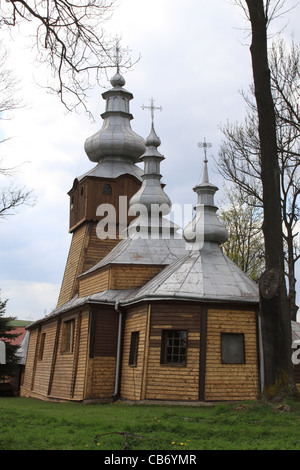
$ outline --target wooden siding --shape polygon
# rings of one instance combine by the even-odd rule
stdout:
[[[163,267],[161,266],[156,266],[126,265],[111,265],[110,289],[134,289],[142,286],[160,272]]]
[[[30,396],[31,386],[32,381],[35,358],[36,347],[37,343],[39,331],[37,327],[36,329],[30,331],[29,343],[27,351],[26,364],[24,375],[23,383],[20,389],[20,395],[25,397]]]
[[[44,351],[42,359],[37,358],[37,360],[34,373],[35,373],[34,380],[32,384],[32,390],[44,396],[48,396],[48,389],[50,377],[52,360],[56,331],[57,321],[53,321],[43,325],[42,324],[38,340],[38,350],[40,346],[41,335],[45,333]]]
[[[63,280],[57,305],[58,307],[62,305],[73,298],[80,288],[79,285],[78,276],[92,267],[109,253],[119,241],[118,239],[114,239],[100,240],[96,234],[96,223],[91,222],[80,226],[73,234],[72,240]],[[101,291],[101,288],[97,288],[91,293]],[[88,294],[79,295],[82,296],[90,294]]]
[[[142,286],[159,272],[163,268],[160,266],[150,266],[128,265],[109,265],[109,266],[96,270],[93,273],[85,275],[79,278],[79,297],[83,297],[109,289],[118,290],[134,289]]]
[[[199,365],[200,343],[200,318],[201,306],[194,304],[172,303],[166,303],[162,304],[153,304],[151,311],[150,336],[149,345],[145,398],[150,399],[173,400],[198,400],[199,394]],[[187,330],[188,334],[187,341],[187,361],[185,366],[161,364],[161,352],[162,330],[169,329]]]
[[[79,297],[83,297],[99,292],[109,289],[109,283],[110,271],[109,267],[104,269],[95,271],[94,273],[83,277],[79,279]]]
[[[126,320],[124,330],[123,350],[122,371],[120,393],[121,397],[130,400],[140,400],[144,398],[142,394],[143,392],[143,387],[144,367],[146,367],[147,359],[145,352],[146,339],[147,321],[148,316],[147,311],[147,305],[133,307],[126,315]],[[137,360],[137,366],[129,366],[129,358],[131,338],[131,333],[139,330],[139,340]]]
[[[125,324],[122,368],[121,397],[133,400],[149,399],[156,400],[173,400],[196,401],[200,399],[208,401],[223,400],[240,400],[257,398],[259,385],[258,368],[256,321],[256,312],[244,310],[209,309],[194,303],[165,302],[167,303],[153,303],[148,310],[146,305],[134,307],[128,311]],[[187,330],[187,360],[185,365],[161,364],[162,331],[167,329]],[[223,332],[232,333],[243,333],[245,338],[245,364],[221,364],[221,336]],[[137,366],[128,366],[129,357],[131,333],[139,330],[139,341]]]
[[[30,396],[40,398],[46,398],[48,394],[48,388],[50,379],[55,337],[57,321],[51,321],[48,323],[44,324],[30,332],[30,351],[27,357],[25,371],[23,387],[21,392],[22,396]],[[44,333],[45,335],[44,347],[42,359],[39,354],[41,342],[41,338]]]
[[[111,399],[114,395],[116,363],[118,332],[118,327],[119,315],[115,312],[114,308],[102,307],[92,312],[91,327],[91,335],[89,357],[89,368],[87,380],[87,392],[86,397],[96,399]]]
[[[88,312],[83,313],[79,312],[63,316],[61,323],[58,318],[45,323],[31,332],[30,336],[29,353],[26,363],[24,381],[20,396],[30,396],[46,400],[51,398],[82,400],[84,397],[87,351],[88,347]],[[72,353],[62,353],[62,342],[63,336],[62,332],[63,322],[73,318],[75,319],[74,337]],[[42,358],[39,357],[40,340],[43,334],[45,334],[44,349]]]
[[[258,376],[257,335],[256,315],[255,312],[239,310],[208,309],[207,320],[207,335],[206,368],[205,399],[209,401],[218,400],[239,400],[256,399],[258,395],[258,389],[259,385]],[[244,333],[245,343],[245,364],[222,364],[221,357],[221,333]]]
[[[113,239],[100,240],[97,235],[96,231],[97,227],[97,223],[89,223],[89,237],[87,245],[85,249],[82,273],[87,271],[98,263],[102,259],[118,244],[120,240],[119,238]]]
[[[88,344],[88,338],[89,311],[75,313],[67,314],[62,317],[62,328],[63,322],[73,319],[75,320],[73,347],[71,352],[63,353],[63,335],[60,334],[58,342],[58,351],[55,363],[51,389],[48,394],[53,398],[82,400],[84,398],[85,380],[86,367]]]
[[[74,232],[72,238],[71,244],[67,261],[64,275],[60,292],[58,301],[57,306],[58,307],[71,300],[75,293],[75,289],[77,277],[80,273],[80,268],[82,265],[82,258],[85,246],[86,246],[86,239],[88,235],[88,225],[83,225]]]
[[[116,357],[96,357],[90,360],[90,368],[91,370],[89,379],[91,382],[89,395],[88,393],[87,398],[94,399],[112,399],[114,393],[115,379]]]
[[[73,188],[69,191],[70,201],[70,231],[72,231],[79,226],[79,224],[89,221],[96,221],[102,219],[96,215],[98,206],[102,204],[110,204],[115,208],[116,214],[116,222],[119,223],[119,196],[127,196],[127,213],[128,215],[129,200],[139,189],[141,185],[141,181],[130,175],[126,174],[114,179],[106,179],[86,176],[80,183],[77,179],[74,182]],[[105,184],[109,184],[112,190],[110,194],[103,194],[103,191]],[[133,219],[128,217],[128,223]]]

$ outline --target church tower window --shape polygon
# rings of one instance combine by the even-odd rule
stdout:
[[[107,195],[111,195],[112,193],[112,188],[110,184],[105,184],[103,188],[103,194]]]

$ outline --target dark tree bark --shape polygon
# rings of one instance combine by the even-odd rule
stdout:
[[[263,395],[267,398],[274,398],[294,391],[293,370],[291,356],[291,323],[284,276],[284,264],[281,210],[280,179],[277,147],[275,110],[271,90],[270,72],[268,62],[267,39],[267,10],[263,0],[246,0],[252,29],[252,43],[250,49],[251,53],[255,93],[257,105],[259,124],[259,133],[261,153],[261,175],[263,191],[264,220],[263,227],[265,243],[266,270],[263,274],[260,281],[260,299],[261,321],[264,361],[264,386]]]

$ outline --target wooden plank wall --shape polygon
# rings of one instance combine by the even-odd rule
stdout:
[[[39,350],[41,338],[44,333],[45,335],[44,348],[43,355],[42,359],[36,357],[36,361],[34,373],[34,380],[32,383],[32,391],[41,395],[47,397],[48,393],[48,389],[51,371],[52,360],[55,340],[56,334],[57,320],[55,320],[42,325],[40,329],[38,340],[38,348],[37,355],[39,355]]]
[[[86,272],[93,267],[102,259],[119,243],[119,239],[108,238],[104,240],[100,240],[97,235],[96,231],[97,227],[97,223],[89,222],[89,237],[87,245],[85,252],[84,260],[82,272]]]
[[[256,313],[251,311],[235,310],[208,309],[207,322],[207,341],[206,366],[205,399],[209,401],[218,400],[239,400],[256,399],[258,395],[258,389],[259,385],[258,376],[257,335]],[[245,337],[245,352],[246,364],[222,364],[221,357],[221,333],[244,333]]]
[[[119,243],[119,239],[114,239],[100,240],[96,234],[96,222],[90,222],[83,225],[74,232],[61,288],[57,306],[60,306],[72,299],[77,292],[80,291],[80,282],[77,278],[79,275],[91,268],[103,258]],[[89,294],[101,291],[101,282],[99,287],[93,285],[93,281],[98,282],[98,277],[95,281],[93,278],[94,275],[98,276],[98,271],[86,280],[83,280],[83,292],[78,295],[82,297]],[[91,282],[91,286],[87,287],[89,282]],[[86,286],[88,293],[85,293]],[[102,289],[105,290],[106,286]]]
[[[79,297],[83,297],[109,289],[118,290],[134,289],[142,286],[159,272],[162,268],[161,266],[117,265],[110,265],[79,278]]]
[[[51,368],[57,321],[54,320],[40,326],[30,332],[30,340],[28,354],[26,362],[23,386],[21,392],[21,396],[29,396],[39,398],[46,399],[48,394],[48,389],[51,372]],[[41,338],[45,333],[44,349],[42,358],[39,357],[40,352]]]
[[[72,352],[62,353],[62,334],[59,335],[58,346],[58,351],[55,363],[51,389],[49,394],[52,398],[84,400],[85,379],[87,355],[89,336],[89,310],[84,312],[70,313],[63,316],[62,321],[62,329],[63,327],[63,322],[73,319],[75,320],[74,337],[74,346]]]
[[[99,292],[109,289],[110,267],[95,271],[94,273],[83,277],[79,279],[79,297],[83,297]]]
[[[58,307],[71,300],[74,294],[75,287],[75,283],[79,274],[80,274],[79,270],[83,251],[85,247],[85,240],[88,235],[88,225],[81,225],[73,234],[70,248],[63,279],[58,301],[57,306]]]
[[[148,306],[144,304],[143,306],[133,307],[126,315],[126,320],[124,330],[124,335],[122,365],[122,372],[120,392],[121,397],[131,400],[138,400],[143,399],[142,392],[144,367],[146,366],[147,358],[145,354],[147,319]],[[129,366],[129,357],[131,338],[131,333],[139,330],[139,341],[137,362],[137,366]]]
[[[82,400],[84,397],[86,366],[88,343],[88,328],[89,312],[77,312],[63,316],[61,323],[58,319],[44,323],[38,328],[31,331],[28,353],[25,370],[24,382],[21,392],[21,396],[29,396],[39,398],[46,400],[52,398]],[[62,336],[61,329],[64,321],[75,318],[74,338],[73,351],[69,353],[62,353]],[[45,334],[44,350],[42,358],[39,357],[39,352],[41,337]]]
[[[141,182],[131,175],[125,174],[114,180],[99,180],[99,178],[87,178],[87,189],[88,193],[87,195],[88,199],[86,205],[86,218],[89,220],[95,220],[97,209],[100,204],[112,204],[116,211],[116,221],[119,222],[119,196],[127,196],[127,215],[128,211],[130,198],[138,191],[141,185]],[[103,188],[106,183],[111,185],[112,190],[111,194],[103,194]]]
[[[198,400],[199,392],[199,365],[200,343],[200,318],[201,306],[194,304],[168,303],[162,304],[153,304],[151,310],[151,321],[147,373],[145,398],[150,399],[173,400]],[[187,361],[186,366],[160,364],[161,358],[161,349],[162,329],[180,329],[188,331],[188,344]]]
[[[163,266],[139,265],[111,265],[111,270],[110,289],[134,289],[142,286],[162,270]]]
[[[170,302],[160,303],[152,303],[149,312],[146,304],[130,309],[126,317],[124,336],[121,389],[121,397],[133,400],[149,399],[158,400],[169,400],[198,401],[203,392],[205,401],[226,400],[240,400],[257,398],[259,385],[258,366],[256,313],[252,311],[244,310],[207,309],[207,317],[202,307],[194,303],[174,303]],[[180,329],[188,331],[188,342],[187,361],[185,366],[161,364],[161,349],[162,333],[164,329]],[[221,332],[244,333],[245,337],[245,348],[246,364],[221,364]],[[137,366],[128,366],[129,357],[131,333],[135,331],[140,331]],[[204,314],[207,322],[207,332],[201,323],[201,318]],[[200,355],[205,353],[204,362]],[[201,344],[201,330],[203,335]]]
[[[97,177],[86,177],[79,182],[76,178],[74,182],[73,187],[69,192],[70,200],[70,231],[73,231],[81,223],[88,221],[95,221],[101,218],[96,216],[98,206],[101,204],[111,204],[115,208],[117,224],[119,221],[119,196],[127,196],[127,213],[128,215],[129,200],[139,189],[141,185],[141,182],[131,175],[125,174],[115,179],[105,179]],[[103,191],[105,184],[110,184],[112,189],[111,194],[104,194]],[[128,217],[128,221],[133,219]],[[72,199],[73,201],[73,208],[72,205]]]
[[[93,311],[94,319],[91,323],[94,329],[91,333],[93,339],[89,355],[89,368],[86,398],[112,398],[114,393],[117,348],[119,315],[115,311],[113,307],[101,307],[100,309]]]
[[[26,397],[30,396],[31,386],[32,379],[35,359],[35,355],[38,336],[39,329],[37,328],[30,331],[29,343],[27,352],[26,365],[24,375],[23,384],[20,390],[20,396]]]

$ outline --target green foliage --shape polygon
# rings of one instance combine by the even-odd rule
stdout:
[[[6,343],[6,365],[0,365],[0,381],[11,374],[13,370],[14,366],[18,361],[18,357],[17,354],[18,350],[18,346],[12,345],[11,341],[20,335],[18,334],[12,333],[15,327],[12,323],[15,319],[15,317],[9,317],[5,316],[6,305],[9,300],[2,300],[0,296],[0,339]]]
[[[225,194],[226,198],[223,202],[223,206],[219,212],[219,216],[228,230],[229,236],[228,241],[221,246],[222,250],[234,263],[252,279],[257,282],[264,270],[265,265],[264,254],[264,240],[262,230],[263,217],[262,210],[256,207],[253,199],[243,193],[238,189],[225,190]]]
[[[296,450],[300,448],[300,402],[295,400],[277,404],[256,401],[233,404],[219,404],[198,406],[154,405],[132,405],[119,402],[105,405],[85,405],[78,403],[50,403],[24,398],[0,398],[1,433],[0,438],[0,450],[123,450],[125,446],[130,450],[163,450],[167,451],[222,450],[273,450]]]

